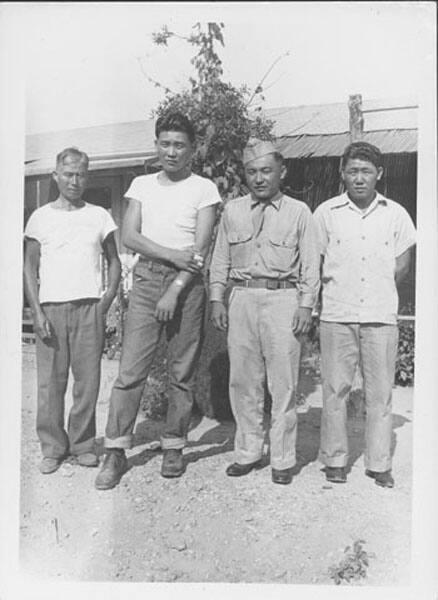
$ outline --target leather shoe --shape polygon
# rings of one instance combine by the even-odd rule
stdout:
[[[128,465],[125,453],[123,449],[114,449],[112,448],[107,450],[103,464],[99,473],[95,481],[95,487],[99,490],[105,490],[114,488],[119,482],[121,478],[128,468]]]
[[[182,449],[165,449],[163,452],[163,458],[161,470],[161,475],[166,478],[174,478],[179,477],[185,472],[185,467],[183,457]]]
[[[326,466],[325,471],[327,481],[334,483],[346,483],[347,479],[345,469],[345,467],[330,467]]]
[[[391,469],[383,472],[377,472],[370,470],[366,470],[366,475],[374,479],[376,484],[381,487],[388,488],[394,488],[394,480],[391,474]]]
[[[39,469],[42,474],[50,474],[58,470],[62,463],[62,459],[58,458],[44,457],[39,465]]]
[[[282,470],[272,468],[272,480],[274,483],[287,485],[291,483],[293,476],[293,468],[281,469]]]
[[[249,473],[254,469],[258,468],[261,464],[260,460],[254,462],[245,464],[233,463],[226,468],[226,474],[229,476],[235,477],[247,475]]]

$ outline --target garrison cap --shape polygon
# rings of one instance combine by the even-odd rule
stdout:
[[[278,152],[277,148],[276,148],[272,142],[267,141],[263,141],[259,139],[255,138],[250,138],[248,141],[246,146],[243,151],[243,158],[242,160],[244,165],[251,161],[262,157],[266,155]]]

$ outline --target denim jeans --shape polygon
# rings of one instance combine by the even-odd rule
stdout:
[[[195,277],[180,294],[174,318],[169,323],[162,323],[157,320],[154,314],[158,301],[177,274],[177,270],[171,267],[141,260],[136,265],[126,321],[119,372],[110,397],[109,412],[105,435],[105,447],[114,448],[131,448],[133,443],[133,431],[142,395],[162,331],[165,330],[168,342],[168,353],[169,385],[167,418],[161,441],[163,449],[179,449],[184,447],[189,426],[194,398],[193,393],[195,370],[199,356],[202,339],[206,296],[203,282],[200,276]]]
[[[42,340],[36,335],[37,378],[38,382],[37,433],[40,441],[43,457],[62,458],[70,452],[76,455],[94,451],[96,427],[95,422],[95,411],[100,381],[101,360],[104,338],[104,325],[102,317],[97,308],[97,300],[85,300],[43,304],[42,308],[51,325],[52,337],[48,340]],[[69,414],[67,432],[64,427],[65,397],[70,365],[72,370],[74,380],[73,391],[73,404]]]

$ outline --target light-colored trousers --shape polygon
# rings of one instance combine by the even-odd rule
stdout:
[[[343,323],[320,321],[321,366],[323,397],[323,405],[321,426],[320,459],[327,467],[346,467],[348,460],[347,413],[346,403],[353,383],[356,369],[360,363],[364,384],[366,415],[364,468],[379,472],[391,469],[392,401],[392,387],[394,382],[398,337],[398,326],[375,323]]]
[[[236,424],[235,449],[235,461],[241,464],[247,464],[258,460],[262,457],[264,437],[263,426],[265,380],[272,399],[270,438],[270,460],[272,468],[285,469],[294,466],[296,461],[296,438],[297,420],[295,404],[295,392],[298,378],[301,344],[292,331],[292,323],[297,304],[297,289],[272,290],[234,287],[231,293],[229,303],[228,347],[230,362],[230,401]]]

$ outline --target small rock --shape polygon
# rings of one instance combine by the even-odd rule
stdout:
[[[287,575],[287,571],[286,570],[282,570],[277,572],[276,572],[274,576],[275,579],[279,579],[285,577]]]
[[[93,537],[97,535],[99,531],[97,528],[93,528],[91,531],[91,536]]]
[[[169,547],[176,550],[180,552],[185,550],[187,549],[187,545],[185,539],[181,537],[173,536],[168,542]]]

